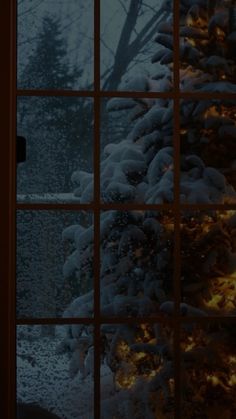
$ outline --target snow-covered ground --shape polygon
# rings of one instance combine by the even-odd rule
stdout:
[[[17,202],[20,203],[79,203],[79,198],[74,195],[74,193],[46,193],[36,194],[30,193],[32,194],[17,194]]]
[[[61,336],[40,336],[41,326],[34,326],[34,335],[31,334],[32,328],[28,328],[29,333],[27,338],[27,326],[18,326],[18,328],[17,355],[17,400],[26,403],[36,403],[42,407],[56,414],[62,419],[93,419],[94,415],[93,410],[93,401],[94,397],[93,386],[93,377],[90,375],[83,379],[78,373],[73,379],[69,377],[69,358],[68,354],[58,354],[57,351],[58,346],[61,342]],[[102,397],[107,398],[109,394],[113,392],[113,384],[112,375],[107,366],[103,365],[101,369],[102,385]]]

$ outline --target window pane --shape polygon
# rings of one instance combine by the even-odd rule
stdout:
[[[200,316],[208,314],[212,315],[231,316],[235,316],[236,312],[236,211],[209,211],[207,212],[187,212],[183,214],[182,220],[181,237],[182,249],[181,253],[182,257],[182,301],[181,310],[183,315],[195,315]]]
[[[87,293],[92,293],[93,283],[93,218],[91,213],[80,212],[76,213],[56,211],[18,211],[17,217],[17,317],[61,317],[64,311],[64,316],[70,317],[68,305],[77,298],[73,305],[77,317],[91,317],[93,312],[93,297],[86,306],[86,311],[76,311],[80,297]],[[91,251],[87,255],[84,251],[85,247]]]
[[[18,31],[17,35],[18,61],[18,88],[25,89],[75,89],[79,90],[83,89],[90,90],[93,88],[93,39],[94,35],[93,20],[93,0],[55,0],[18,0]]]
[[[90,419],[94,418],[93,407],[93,329],[90,325],[87,329],[82,325],[78,325],[84,330],[76,349],[75,353],[72,352],[73,342],[67,335],[69,326],[40,325],[42,326],[17,326],[17,400],[18,418],[26,417],[29,418],[44,417],[42,409],[57,415],[55,418],[80,419]],[[70,356],[70,362],[67,360]]]
[[[100,250],[101,268],[101,310],[103,316],[139,317],[148,316],[154,316],[159,312],[165,311],[166,305],[173,305],[173,238],[174,230],[173,219],[170,213],[144,212],[140,211],[132,212],[108,211],[101,215],[101,246]]]
[[[128,419],[132,418],[163,418],[174,419],[174,381],[173,348],[172,349],[173,334],[170,327],[158,324],[126,325],[104,325],[101,326],[102,347],[101,372],[101,415],[102,419],[118,418]]]
[[[236,92],[235,38],[236,25],[235,21],[236,11],[236,7],[235,2],[228,0],[202,1],[199,7],[191,2],[181,0],[180,5],[180,69],[181,89],[185,91],[232,92]]]
[[[88,203],[93,200],[93,188],[86,187],[93,174],[93,99],[52,97],[19,97],[18,102],[18,134],[26,138],[26,161],[18,164],[17,171],[17,197],[19,202],[77,202]],[[81,182],[83,181],[85,192],[81,198],[80,194]]]
[[[110,203],[135,203],[158,204],[173,202],[173,101],[166,99],[114,98],[110,100],[102,100],[101,105],[102,112],[101,117],[101,197],[103,202]]]
[[[117,90],[146,91],[168,91],[172,89],[173,58],[172,15],[172,1],[166,1],[148,0],[144,1],[131,0],[124,2],[117,0],[101,0],[101,89],[113,91]],[[160,34],[156,34],[159,27]]]
[[[209,323],[205,327],[198,324],[189,324],[182,327],[182,340],[181,344],[182,354],[182,401],[182,408],[181,417],[188,419],[197,418],[207,419],[224,417],[230,419],[236,416],[236,390],[235,383],[236,379],[235,334],[235,327],[233,324],[219,323],[213,324]]]
[[[181,181],[180,190],[182,203],[198,204],[213,203],[236,203],[236,126],[235,122],[236,108],[236,104],[235,100],[218,99],[220,100],[196,101],[188,101],[184,100],[180,102],[180,110],[181,128],[180,132],[181,140]]]

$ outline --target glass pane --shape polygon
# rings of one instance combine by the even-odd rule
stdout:
[[[199,204],[212,203],[236,203],[236,126],[235,122],[236,108],[236,104],[235,100],[219,99],[221,100],[193,101],[181,101],[180,106],[181,130],[180,129],[181,143],[181,183],[180,187],[181,199],[183,203]]]
[[[181,238],[182,247],[181,251],[182,259],[182,302],[181,309],[183,315],[195,315],[200,316],[208,314],[212,315],[231,316],[236,316],[236,211],[210,211],[206,212],[185,212],[182,217]]]
[[[139,317],[148,316],[154,316],[158,313],[165,313],[166,305],[173,306],[173,268],[174,226],[171,214],[165,213],[136,211],[130,212],[108,211],[101,214],[101,249],[100,253],[101,265],[101,308],[103,316]]]
[[[120,418],[124,419],[137,418],[163,418],[174,419],[174,385],[173,334],[170,327],[158,324],[151,325],[146,324],[138,325],[113,325],[102,325],[101,330],[102,343],[101,376],[101,419]]]
[[[199,7],[191,2],[180,0],[180,71],[181,89],[185,91],[229,92],[230,93],[236,92],[236,73],[235,56],[236,6],[234,1],[228,0],[218,0],[202,1]]]
[[[114,98],[110,100],[102,100],[101,105],[101,196],[104,203],[135,203],[158,204],[173,202],[173,101],[165,99]]]
[[[17,171],[17,198],[19,202],[75,202],[88,203],[93,200],[93,187],[85,187],[93,176],[93,99],[54,97],[19,97],[18,102],[18,134],[26,138],[26,161],[18,164]],[[81,183],[83,183],[85,191],[81,196]]]
[[[236,342],[235,325],[223,323],[210,324],[203,326],[195,324],[189,324],[182,327],[182,340],[181,344],[182,354],[182,408],[181,417],[188,419],[197,418],[205,419],[222,417],[229,419],[233,419],[236,415],[236,365],[235,348]]]
[[[94,20],[93,15],[93,0],[56,0],[18,0],[18,28],[17,35],[18,63],[17,76],[19,89],[73,89],[79,90],[83,89],[90,90],[93,88],[93,43],[94,31],[93,24]]]
[[[93,300],[92,296],[93,280],[93,217],[91,213],[80,212],[44,211],[17,211],[17,317],[59,317],[63,315],[69,318],[71,305],[75,312],[74,317],[91,317],[93,312]],[[91,302],[82,308],[79,298],[87,293],[91,293]],[[90,253],[85,253],[84,248],[90,248]],[[77,297],[76,301],[72,301]]]
[[[113,91],[117,90],[146,91],[168,91],[172,89],[173,58],[172,15],[172,1],[165,2],[154,0],[150,0],[142,1],[132,0],[124,2],[117,0],[101,0],[101,89]],[[157,28],[161,32],[157,35]]]
[[[42,418],[93,419],[94,415],[93,410],[93,330],[91,326],[85,327],[82,325],[78,325],[84,331],[77,343],[77,347],[75,352],[73,352],[73,341],[68,336],[68,331],[72,326],[66,326],[42,325],[40,326],[17,326],[17,418]],[[53,416],[48,416],[50,411]]]

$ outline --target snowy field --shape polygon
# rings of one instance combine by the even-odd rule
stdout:
[[[32,194],[17,194],[17,202],[22,203],[77,203],[79,202],[79,198],[74,195],[74,193],[48,193],[34,194],[30,193]]]
[[[68,354],[58,354],[57,349],[62,340],[60,336],[52,337],[32,336],[31,332],[26,339],[26,333],[21,333],[24,326],[19,328],[18,337],[20,333],[22,337],[18,338],[17,353],[17,400],[26,403],[36,403],[42,407],[56,414],[62,419],[93,419],[94,416],[93,411],[93,378],[90,374],[85,378],[81,377],[80,373],[73,378],[69,377],[69,358]],[[112,375],[107,366],[103,365],[101,370],[102,382],[102,394],[105,399],[112,392],[113,384]],[[35,328],[39,333],[40,327],[36,326]]]

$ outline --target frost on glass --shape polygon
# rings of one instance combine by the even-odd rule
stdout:
[[[182,215],[181,234],[182,296],[181,311],[182,315],[189,315],[204,316],[208,315],[232,316],[236,316],[236,213],[235,209],[230,211],[187,212]]]
[[[154,316],[159,313],[165,312],[165,304],[173,299],[173,238],[174,230],[173,219],[170,214],[151,212],[130,212],[106,211],[101,216],[101,225],[100,232],[101,244],[100,251],[101,267],[100,271],[101,279],[101,312],[103,316],[114,316],[133,317]]]
[[[153,419],[157,418],[174,419],[174,371],[173,348],[173,333],[170,326],[158,324],[122,325],[103,324],[101,328],[102,345],[101,350],[102,354],[101,363],[101,419],[117,418],[128,419],[148,418]]]
[[[182,390],[181,417],[188,419],[197,418],[205,419],[222,417],[232,419],[236,416],[236,366],[235,347],[236,343],[235,326],[229,323],[209,323],[205,327],[198,324],[187,324],[182,327],[181,341],[182,375]]]
[[[236,33],[236,5],[234,1],[230,0],[214,0],[204,1],[198,0],[194,2],[181,0],[180,6],[180,88],[185,91],[216,92],[236,92],[236,66],[235,55]]]
[[[93,285],[93,218],[91,213],[80,212],[76,213],[56,211],[18,211],[17,216],[17,317],[59,317],[64,313],[64,317],[71,317],[67,307],[73,300],[74,316],[81,317],[91,317],[93,312],[93,298],[86,306],[86,311],[76,312],[77,298],[88,292],[92,293]]]
[[[17,118],[17,132],[26,138],[26,161],[17,165],[17,199],[21,202],[77,202],[88,203],[93,200],[93,188],[87,189],[82,201],[80,197],[80,183],[77,176],[85,177],[85,173],[89,172],[89,178],[93,178],[93,99],[56,97],[20,97],[18,101]]]
[[[152,204],[173,203],[173,197],[173,104],[171,100],[165,99],[119,98],[101,101],[101,121],[102,125],[101,134],[100,179],[102,201],[106,203],[143,203]]]
[[[93,408],[93,362],[93,330],[91,326],[87,327],[80,325],[83,330],[80,340],[77,344],[76,349],[73,346],[73,339],[68,340],[67,336],[70,325],[63,326],[47,325],[39,326],[17,326],[17,418],[42,418],[60,419],[64,418],[69,419],[93,419],[94,415]],[[70,364],[68,364],[68,358],[70,358]]]
[[[161,92],[172,90],[173,58],[173,35],[172,0],[129,0],[125,2],[117,0],[101,0],[101,89],[104,90],[152,91]]]
[[[180,190],[180,198],[183,203],[198,204],[206,204],[213,203],[228,204],[236,202],[236,126],[235,118],[236,112],[236,100],[216,99],[202,101],[184,100],[180,102],[180,115],[181,163]]]
[[[93,23],[94,19],[93,14],[93,0],[56,0],[18,0],[17,27],[17,59],[18,63],[17,72],[17,78],[18,88],[23,89],[56,89],[91,90],[93,87],[93,44],[94,32]]]

